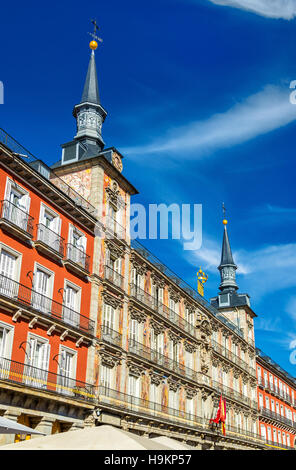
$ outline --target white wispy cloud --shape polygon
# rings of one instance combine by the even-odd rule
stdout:
[[[293,19],[296,15],[296,0],[208,0],[217,5],[226,6],[237,8],[249,11],[257,14],[263,16],[276,19],[284,19],[289,20]]]
[[[237,283],[242,285],[249,291],[253,298],[260,299],[272,289],[273,292],[284,289],[296,286],[296,244],[285,244],[281,245],[272,245],[260,248],[252,251],[242,250],[234,251],[233,256],[238,268],[237,272],[238,276]],[[189,254],[184,251],[184,256],[187,262],[195,266],[201,264],[206,271],[217,274],[217,267],[220,261],[221,251],[221,245],[204,237],[203,245],[201,249]]]
[[[202,158],[214,150],[237,145],[287,125],[296,119],[296,106],[291,104],[289,99],[290,87],[284,88],[268,84],[263,90],[241,101],[224,113],[216,114],[204,121],[194,121],[183,126],[171,128],[164,136],[155,138],[152,142],[138,146],[122,149],[130,158],[154,154],[166,154],[166,158],[173,159],[182,152],[182,160]]]

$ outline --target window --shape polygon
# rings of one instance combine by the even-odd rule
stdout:
[[[15,283],[20,280],[19,279],[22,257],[22,255],[4,244],[0,243],[0,276],[1,280],[0,285],[0,294],[10,297],[16,297],[18,294],[19,285]]]
[[[104,365],[101,365],[100,370],[100,385],[107,388],[112,388],[112,370],[111,368]]]
[[[37,310],[47,313],[51,313],[51,302],[53,286],[53,273],[42,266],[38,265],[35,265],[35,269],[33,285],[33,291],[32,297],[33,307]]]
[[[131,375],[129,375],[128,378],[128,385],[129,395],[138,398],[140,397],[140,382],[139,378]]]
[[[276,442],[277,442],[277,436],[276,429],[273,429],[273,441]]]
[[[115,330],[115,318],[116,310],[111,305],[105,304],[104,306],[104,310],[103,321],[104,331],[109,330]]]
[[[85,255],[86,251],[87,240],[85,235],[77,229],[77,228],[70,224],[69,229],[68,244],[67,255],[69,259],[78,264],[85,266],[86,259]]]
[[[10,370],[10,361],[12,349],[13,339],[13,335],[14,331],[13,327],[3,322],[0,322],[0,378],[4,379],[5,378],[9,378]]]
[[[267,432],[268,440],[271,441],[272,440],[271,429],[272,428],[268,427]]]
[[[261,434],[261,435],[265,440],[266,438],[266,428],[262,423],[260,426]]]
[[[29,192],[22,187],[9,178],[7,178],[5,197],[5,200],[10,202],[11,204],[28,213],[29,212],[30,202]]]
[[[177,410],[178,408],[178,398],[177,393],[178,392],[171,390],[169,392],[169,407],[174,409]]]
[[[150,385],[150,402],[155,403],[157,403],[158,402],[157,397],[157,388],[156,384],[152,383]]]
[[[59,252],[61,247],[59,234],[60,234],[61,220],[59,216],[53,211],[42,203],[41,202],[40,213],[38,231],[38,240],[42,241],[46,244],[50,246],[55,250]]]
[[[78,312],[80,311],[80,307],[81,289],[70,283],[66,280],[64,291],[63,321],[74,326],[78,326],[80,322],[80,318]]]
[[[25,380],[27,384],[35,387],[47,389],[47,380],[49,360],[50,349],[50,345],[47,339],[34,335],[30,334],[28,340],[27,344],[26,359],[25,374],[26,378]]]
[[[62,346],[60,350],[59,361],[59,372],[58,383],[61,387],[59,389],[60,392],[66,395],[73,395],[74,393],[73,389],[76,385],[76,379],[75,381],[76,373],[76,362],[77,356],[77,352],[63,346]]]
[[[191,415],[195,414],[194,413],[193,403],[193,399],[191,399],[187,398],[186,401],[186,412]]]
[[[130,321],[130,338],[132,342],[138,342],[139,336],[139,325],[137,321],[138,320],[132,319]]]

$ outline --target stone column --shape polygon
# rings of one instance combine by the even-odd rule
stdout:
[[[54,420],[52,419],[46,418],[42,418],[36,425],[34,428],[35,430],[40,432],[45,435],[51,435],[52,433],[52,428]],[[32,439],[40,437],[43,437],[40,435],[32,434],[31,437]]]

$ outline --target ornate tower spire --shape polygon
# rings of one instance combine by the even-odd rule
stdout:
[[[227,227],[228,222],[225,218],[225,214],[226,210],[223,203],[224,220],[223,221],[224,227],[224,231],[222,249],[221,259],[220,264],[218,268],[220,272],[221,279],[221,283],[219,289],[223,292],[229,292],[238,290],[238,287],[236,283],[236,271],[237,267],[234,262],[230,245],[228,236]]]
[[[81,100],[79,104],[74,107],[73,114],[77,121],[77,133],[74,139],[78,139],[83,142],[98,145],[102,151],[104,147],[104,142],[102,136],[102,126],[107,114],[106,110],[102,106],[100,100],[98,82],[95,59],[95,51],[98,46],[98,41],[102,42],[102,39],[96,35],[98,28],[96,21],[93,21],[94,27],[94,33],[90,33],[93,39],[89,44],[91,51],[91,55]]]

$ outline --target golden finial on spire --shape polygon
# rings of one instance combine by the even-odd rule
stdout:
[[[203,296],[204,296],[204,285],[207,281],[208,279],[208,275],[207,275],[203,272],[201,266],[198,272],[197,271],[198,285],[198,293]]]
[[[226,209],[223,201],[222,205],[223,215],[224,215],[223,224],[226,226],[228,223],[228,221],[225,217]]]
[[[99,37],[96,34],[99,29],[99,28],[97,25],[97,24],[96,20],[93,20],[91,21],[94,26],[94,32],[92,33],[87,33],[90,34],[93,38],[93,39],[89,44],[90,49],[92,50],[96,50],[98,46],[98,42],[96,41],[103,42],[103,40]]]

